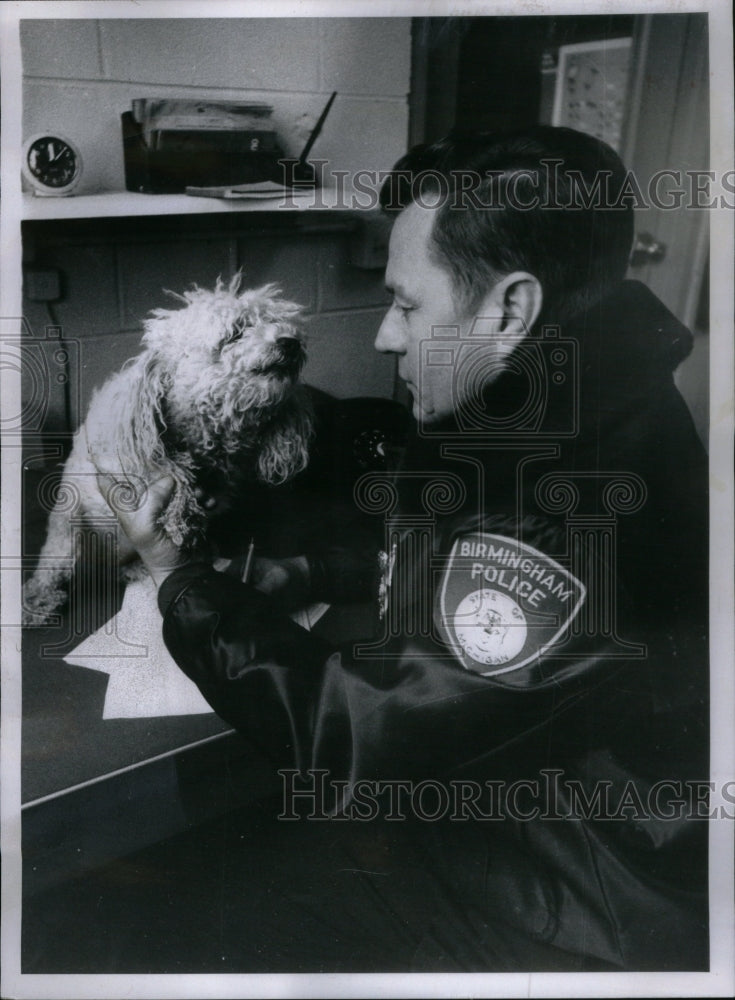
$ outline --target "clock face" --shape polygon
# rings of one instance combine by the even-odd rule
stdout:
[[[466,595],[457,607],[454,617],[454,626],[458,642],[466,654],[482,665],[502,665],[517,656],[523,647],[527,636],[527,626],[525,614],[514,599],[498,591],[489,589],[481,589]]]
[[[27,144],[25,154],[24,173],[36,190],[45,190],[49,193],[65,193],[74,186],[79,177],[81,166],[80,156],[68,141],[54,135],[42,135],[33,139]]]

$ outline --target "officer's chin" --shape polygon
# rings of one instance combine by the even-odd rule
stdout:
[[[434,402],[422,396],[417,387],[412,382],[407,382],[406,386],[412,398],[412,411],[414,419],[419,426],[431,427],[442,422],[449,414],[441,412],[436,406]]]
[[[433,427],[443,422],[450,415],[439,412],[435,409],[430,407],[422,406],[418,399],[414,396],[412,409],[414,418],[419,427]]]

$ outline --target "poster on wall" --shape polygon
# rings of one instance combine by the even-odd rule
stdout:
[[[594,43],[560,46],[552,124],[576,129],[594,135],[620,151],[621,134],[628,95],[627,88],[630,71],[631,39],[623,38]]]
[[[715,97],[732,93],[732,11],[722,0],[657,7],[544,0],[528,13],[509,3],[390,3],[286,2],[17,3],[0,9],[2,96],[0,346],[2,739],[2,994],[4,998],[326,996],[728,996],[733,995],[733,839],[735,814],[733,520],[733,105]]]

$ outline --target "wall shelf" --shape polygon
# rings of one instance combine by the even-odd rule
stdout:
[[[247,199],[229,200],[205,197],[194,197],[184,194],[151,194],[123,191],[64,197],[41,197],[24,193],[22,203],[22,220],[66,220],[104,218],[124,218],[150,216],[171,216],[265,212],[349,211],[363,213],[376,206],[367,205],[370,197],[363,192],[358,196],[350,189],[323,188],[297,194],[266,199]]]

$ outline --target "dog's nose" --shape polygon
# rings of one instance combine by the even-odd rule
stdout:
[[[297,360],[303,353],[303,345],[299,340],[293,337],[281,337],[276,340],[276,345],[284,360],[289,361]]]

